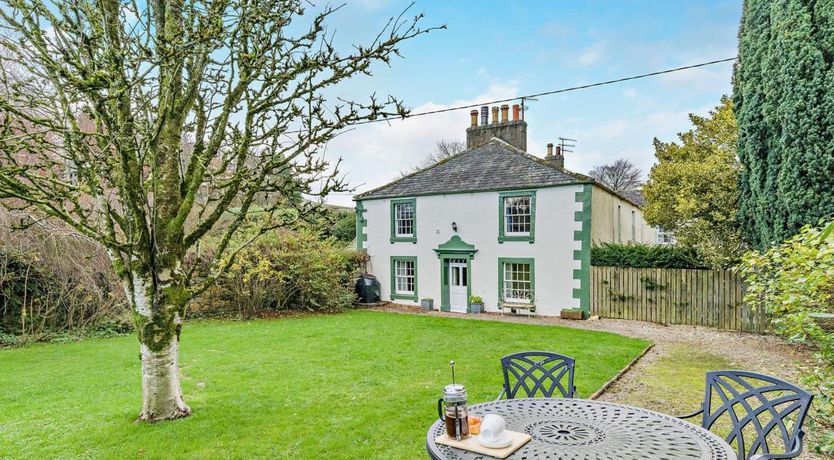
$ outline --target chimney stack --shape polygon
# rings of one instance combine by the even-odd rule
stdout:
[[[508,121],[509,105],[505,104],[500,106],[481,106],[479,110],[470,110],[470,127],[466,129],[467,137],[467,148],[473,148],[485,143],[494,137],[502,140],[523,151],[527,151],[527,123],[519,118],[521,107],[517,104],[513,105],[513,119]],[[492,120],[489,120],[491,110]],[[480,114],[480,122],[477,121]]]
[[[547,143],[547,154],[545,160],[551,165],[557,168],[562,169],[564,168],[564,156],[562,155],[561,146],[555,146],[555,154],[553,148],[553,143]]]

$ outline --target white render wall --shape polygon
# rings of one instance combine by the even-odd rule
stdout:
[[[382,300],[390,300],[390,256],[417,256],[417,294],[419,298],[432,298],[436,309],[440,307],[441,291],[440,260],[434,250],[453,236],[452,222],[456,222],[460,238],[477,249],[471,264],[471,294],[483,297],[486,310],[497,311],[498,293],[498,257],[535,258],[535,292],[536,314],[557,316],[562,308],[579,308],[579,301],[573,298],[573,289],[579,287],[579,281],[573,279],[573,270],[579,268],[579,261],[573,260],[573,251],[581,249],[581,243],[574,240],[574,230],[581,230],[581,223],[575,221],[575,211],[582,211],[582,204],[576,202],[575,194],[583,189],[581,184],[536,189],[535,224],[535,243],[510,241],[498,244],[499,210],[499,192],[480,192],[416,197],[417,243],[403,242],[390,243],[390,199],[362,200],[367,224],[365,228],[366,238],[364,246],[370,257],[369,272],[377,277],[381,285]],[[418,304],[420,303],[397,299],[397,303]]]

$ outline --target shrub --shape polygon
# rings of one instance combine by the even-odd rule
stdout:
[[[122,289],[113,275],[109,260],[101,247],[71,231],[61,224],[44,220],[23,230],[10,230],[14,225],[14,219],[4,211],[0,216],[0,334],[5,338],[0,341],[7,344],[16,344],[28,341],[50,339],[58,334],[71,333],[77,336],[99,329],[99,325],[106,323],[109,329],[123,330],[130,320]],[[17,340],[9,339],[11,335],[24,336]],[[111,327],[114,322],[119,326]]]
[[[592,246],[591,255],[591,264],[598,266],[610,266],[640,268],[707,268],[706,264],[700,259],[692,248],[677,246],[668,246],[641,244],[629,244],[604,243]]]
[[[805,226],[800,233],[763,253],[752,251],[745,256],[740,268],[748,284],[746,300],[752,307],[766,309],[772,316],[772,324],[775,331],[789,340],[811,346],[815,351],[814,365],[802,367],[804,385],[815,394],[815,410],[810,419],[809,425],[816,433],[814,449],[819,453],[834,454],[834,333],[823,328],[811,315],[817,313],[834,313],[834,234],[830,233],[834,226],[833,219],[826,229]]]
[[[297,232],[285,231],[272,234],[263,238],[239,254],[231,267],[218,282],[213,294],[223,310],[236,310],[243,318],[270,311],[302,310],[315,311],[344,309],[352,305],[354,299],[353,284],[358,273],[359,260],[354,251],[340,248],[333,240],[321,240],[312,232],[304,230]]]

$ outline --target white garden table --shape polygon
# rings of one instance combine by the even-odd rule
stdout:
[[[539,398],[502,400],[470,406],[469,415],[483,416],[489,413],[501,415],[507,422],[507,429],[532,435],[531,441],[514,453],[508,459],[612,460],[665,459],[736,460],[736,453],[723,439],[703,428],[671,416],[631,406],[581,399]],[[470,460],[489,458],[479,454],[435,443],[437,437],[445,434],[445,425],[438,420],[427,432],[427,449],[431,458],[439,460],[454,459]]]

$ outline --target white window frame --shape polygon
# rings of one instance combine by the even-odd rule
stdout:
[[[675,237],[673,233],[666,231],[662,228],[658,226],[656,236],[656,244],[665,246],[668,245],[675,245],[677,242]]]
[[[532,212],[533,201],[531,195],[520,195],[516,196],[507,196],[503,197],[504,215],[504,236],[530,236],[532,227],[533,211]],[[527,200],[527,213],[510,214],[509,210],[513,208],[518,209],[520,206],[508,206],[508,200]],[[513,231],[509,230],[514,226],[522,226],[526,223],[522,222],[513,224],[510,218],[517,217],[524,217],[524,215],[528,217],[526,224],[527,227],[527,231]]]
[[[412,259],[394,259],[394,278],[395,294],[402,295],[415,295],[417,287],[416,266],[416,261]],[[401,284],[407,287],[410,279],[412,290],[401,290],[400,288]]]
[[[532,262],[524,262],[502,261],[503,279],[502,292],[503,302],[510,303],[525,304],[532,303],[534,283],[533,277],[534,275]],[[514,276],[524,271],[518,269],[522,266],[526,266],[527,280],[517,279]],[[526,292],[527,297],[519,297],[508,295],[508,292],[515,294],[519,292]],[[526,283],[528,287],[525,289],[517,289],[513,286],[514,282],[517,285]]]

